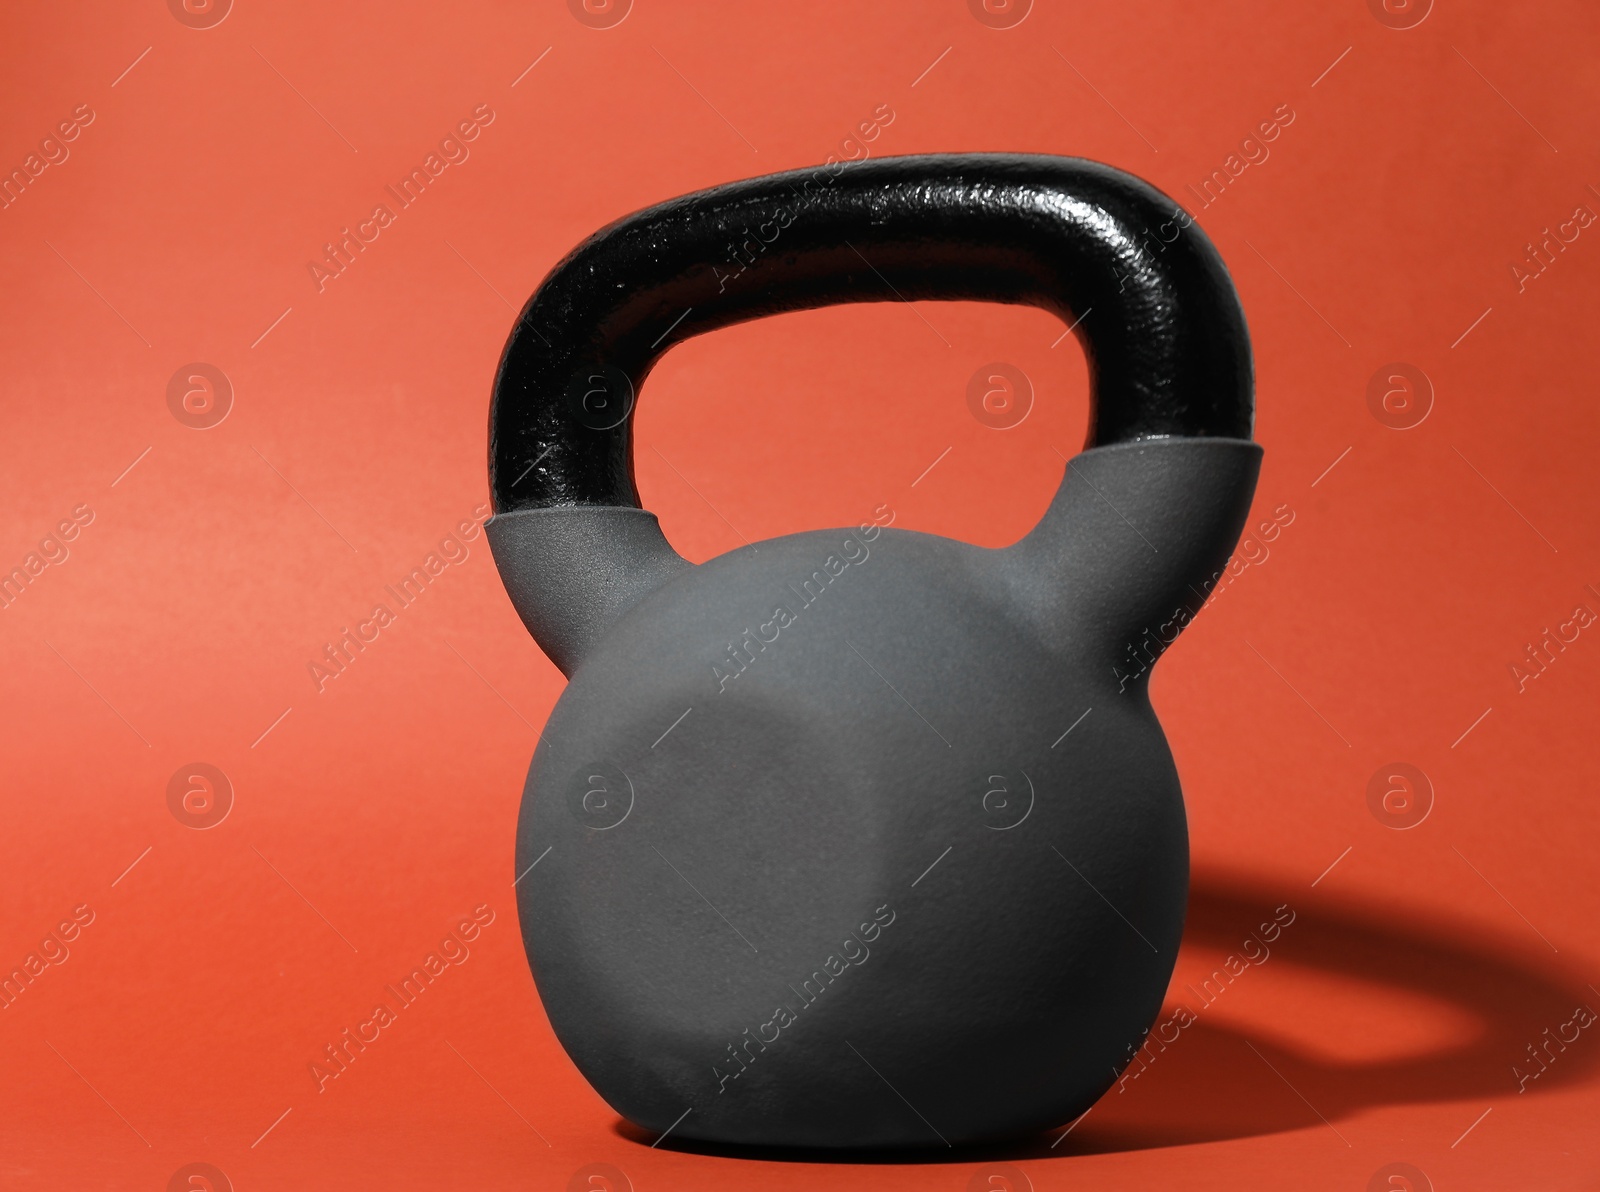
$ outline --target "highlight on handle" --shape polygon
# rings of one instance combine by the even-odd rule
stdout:
[[[640,507],[632,472],[631,416],[641,384],[655,361],[673,345],[694,335],[765,315],[846,302],[958,299],[1034,305],[1050,310],[1075,330],[1089,359],[1091,410],[1086,447],[1168,436],[1250,438],[1254,377],[1244,316],[1226,268],[1209,240],[1177,203],[1130,174],[1087,160],[1038,155],[968,154],[888,158],[772,175],[691,194],[639,211],[596,232],[556,265],[522,311],[498,365],[490,422],[491,485],[496,513],[565,506]]]

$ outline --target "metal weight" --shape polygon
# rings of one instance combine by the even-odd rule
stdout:
[[[921,1148],[1022,1136],[1073,1120],[1113,1084],[1158,1013],[1182,933],[1188,882],[1187,830],[1178,776],[1146,691],[1151,667],[1207,597],[1246,520],[1262,453],[1251,440],[1253,377],[1245,319],[1219,254],[1178,205],[1136,178],[1094,162],[1044,156],[938,154],[763,177],[678,198],[604,227],[555,267],[521,313],[499,366],[491,418],[492,549],[509,595],[532,635],[571,680],[546,724],[527,779],[517,839],[518,908],[530,965],[556,1037],[609,1105],[644,1129],[686,1140],[828,1148]],[[1039,525],[1011,548],[989,550],[873,521],[781,537],[691,567],[669,545],[633,487],[631,415],[650,365],[679,340],[743,320],[825,304],[922,298],[975,299],[1044,306],[1077,330],[1091,365],[1090,434]],[[728,248],[748,243],[749,268],[730,278]]]

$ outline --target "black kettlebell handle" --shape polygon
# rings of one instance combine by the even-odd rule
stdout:
[[[922,299],[984,300],[1044,307],[1072,326],[1086,349],[1092,381],[1088,447],[1166,436],[1251,437],[1253,409],[1252,363],[1244,316],[1226,269],[1210,242],[1178,204],[1130,174],[1087,160],[1035,155],[975,154],[887,158],[776,174],[694,193],[635,213],[596,232],[557,265],[525,306],[499,363],[491,412],[491,485],[496,513],[561,506],[640,507],[633,476],[630,426],[634,396],[655,361],[678,341],[740,321],[836,303]]]

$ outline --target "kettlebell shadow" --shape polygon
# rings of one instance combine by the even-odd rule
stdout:
[[[1305,1006],[1304,1014],[1337,1005],[1338,990],[1357,983],[1378,994],[1378,1010],[1401,1028],[1413,1024],[1435,1041],[1424,1051],[1398,1046],[1396,1055],[1337,1061],[1338,1045],[1313,1049],[1288,1042],[1282,1029],[1255,1029],[1248,1014],[1219,1021],[1182,986],[1169,992],[1169,1002],[1194,1006],[1197,1020],[1122,1094],[1114,1088],[1056,1150],[1090,1153],[1218,1141],[1324,1125],[1337,1131],[1340,1122],[1368,1108],[1506,1097],[1522,1086],[1528,1097],[1597,1078],[1600,1049],[1554,1042],[1542,1065],[1530,1057],[1585,1005],[1595,1006],[1593,991],[1530,935],[1528,943],[1418,911],[1320,895],[1296,907],[1296,919],[1275,944],[1265,968],[1280,962],[1313,979],[1324,978],[1330,991]],[[1235,874],[1211,871],[1195,875],[1185,944],[1225,952],[1237,950],[1241,939],[1285,897],[1282,888]],[[1426,1017],[1429,1004],[1448,1003],[1452,1025],[1441,1038],[1437,1021],[1405,1022],[1405,1016]],[[1318,1024],[1302,1021],[1288,1035],[1315,1036]],[[1386,990],[1394,999],[1386,1011],[1382,999]]]
[[[1161,1050],[1152,1045],[1136,1077],[1118,1082],[1065,1136],[1059,1131],[987,1146],[884,1152],[722,1146],[655,1136],[618,1118],[613,1131],[643,1146],[732,1158],[829,1163],[951,1163],[1056,1158],[1246,1138],[1309,1128],[1333,1129],[1358,1112],[1388,1106],[1504,1097],[1516,1093],[1522,1072],[1524,1095],[1535,1096],[1600,1077],[1600,1047],[1561,1046],[1556,1033],[1583,1005],[1600,1009],[1591,989],[1558,961],[1475,926],[1417,911],[1318,894],[1294,904],[1294,921],[1271,945],[1271,956],[1259,966],[1296,971],[1290,994],[1274,991],[1267,974],[1246,970],[1259,986],[1251,1000],[1208,1004],[1185,979],[1183,958],[1160,1020],[1168,1022],[1179,1005],[1193,1011],[1193,1019]],[[1194,874],[1184,950],[1227,955],[1287,898],[1283,885],[1236,872],[1205,870]],[[1404,1016],[1425,1014],[1428,1004],[1449,1003],[1454,1030],[1440,1038],[1438,1023],[1415,1023],[1433,1042],[1426,1050],[1369,1048],[1367,1058],[1339,1062],[1340,1048],[1296,1045],[1319,1030],[1315,1015],[1338,1016],[1340,993],[1358,985],[1378,997],[1378,1013],[1405,1028]],[[1546,1058],[1543,1066],[1528,1056],[1530,1044]],[[1307,981],[1321,992],[1305,1000]],[[1382,1007],[1385,990],[1394,996],[1391,1008]],[[1263,993],[1277,1003],[1264,1008]],[[1282,1029],[1287,1014],[1295,1029]]]

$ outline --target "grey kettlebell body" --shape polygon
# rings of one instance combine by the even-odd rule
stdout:
[[[1171,202],[1117,171],[1067,159],[980,156],[890,159],[794,208],[768,284],[715,306],[706,243],[794,191],[794,174],[690,196],[607,228],[561,264],[524,311],[497,380],[493,549],[509,593],[534,636],[571,678],[534,752],[519,822],[515,880],[528,959],[553,1028],[580,1071],[619,1113],[648,1130],[686,1140],[828,1148],[919,1148],[994,1140],[1064,1124],[1088,1108],[1113,1083],[1158,1012],[1182,933],[1189,870],[1179,779],[1146,692],[1150,665],[1204,601],[1244,524],[1261,454],[1249,439],[1250,375],[1242,317],[1216,254],[1192,226],[1161,271],[1148,248],[1120,244],[1121,260],[1146,272],[1118,326],[1147,320],[1124,339],[1087,332],[1099,406],[1089,449],[1076,456],[1040,525],[1012,548],[990,550],[898,528],[888,503],[849,526],[759,542],[693,567],[676,555],[632,492],[625,415],[673,316],[701,298],[703,329],[778,309],[884,296],[829,253],[843,239],[903,270],[896,287],[915,296],[978,296],[1082,309],[1099,289],[1116,319],[1111,277],[1094,259],[1122,205],[1170,220]],[[1120,385],[1139,418],[1107,417],[1107,388]],[[533,486],[520,494],[511,478],[538,449]],[[976,215],[970,231],[936,226],[951,210]],[[1085,277],[1074,291],[1052,251]],[[1145,383],[1169,350],[1171,376]],[[606,288],[608,271],[635,284]]]

